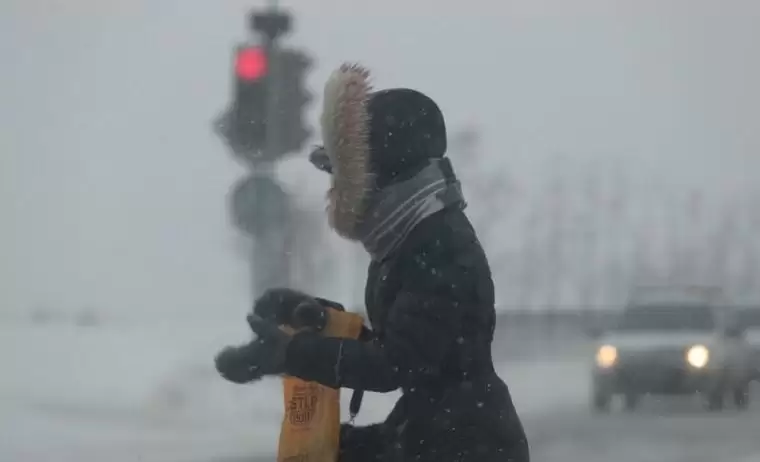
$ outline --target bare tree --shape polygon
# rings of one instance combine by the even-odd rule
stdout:
[[[602,288],[600,283],[601,275],[599,270],[601,265],[598,241],[600,234],[599,225],[600,221],[597,212],[600,202],[600,186],[597,172],[588,167],[585,169],[585,175],[581,200],[582,204],[578,220],[578,227],[581,234],[580,239],[578,260],[586,269],[582,277],[579,298],[579,302],[583,305],[590,308],[598,304],[601,298]]]
[[[760,257],[759,253],[760,227],[760,194],[756,193],[749,195],[748,202],[745,206],[744,217],[744,227],[743,240],[745,248],[743,252],[744,258],[743,265],[738,280],[738,289],[747,300],[756,299],[760,296],[757,287],[760,280]]]
[[[563,294],[564,280],[566,276],[565,255],[564,256],[566,235],[565,211],[567,206],[567,188],[566,180],[562,175],[562,171],[558,170],[553,176],[545,193],[545,204],[543,208],[546,212],[547,239],[544,248],[546,253],[544,258],[546,283],[547,303],[547,308],[553,309],[563,303]]]
[[[540,290],[541,283],[540,276],[541,265],[539,260],[540,258],[541,243],[540,238],[537,232],[539,228],[541,221],[540,213],[538,208],[531,208],[521,230],[522,242],[520,255],[517,261],[519,267],[516,271],[518,275],[516,279],[518,284],[516,298],[516,302],[519,308],[526,309],[532,307],[536,296]]]
[[[717,226],[712,234],[708,243],[709,280],[719,286],[724,287],[730,284],[730,267],[736,229],[736,210],[732,207],[726,206],[720,214]]]
[[[456,166],[458,174],[462,180],[464,192],[469,204],[468,212],[482,242],[488,251],[494,273],[502,274],[509,271],[511,255],[508,249],[501,245],[507,230],[510,214],[506,212],[517,191],[507,175],[506,169],[495,165],[483,156],[480,146],[480,135],[475,127],[465,127],[453,133],[450,139],[452,159]],[[500,210],[494,210],[494,206],[499,207]]]

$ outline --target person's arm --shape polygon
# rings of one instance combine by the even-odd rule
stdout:
[[[315,333],[306,332],[295,335],[289,345],[285,369],[287,374],[335,388],[342,387],[379,392],[392,391],[400,387],[412,387],[425,378],[437,375],[447,354],[459,335],[462,316],[467,307],[462,303],[464,291],[471,287],[467,266],[454,255],[445,255],[445,249],[439,249],[439,255],[426,254],[409,259],[402,275],[402,287],[389,311],[382,341],[365,342],[354,340],[322,337]]]

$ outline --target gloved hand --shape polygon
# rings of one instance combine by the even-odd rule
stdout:
[[[240,384],[247,383],[260,379],[265,376],[282,374],[285,370],[285,364],[288,346],[292,338],[289,334],[283,331],[275,324],[255,315],[249,315],[247,318],[249,325],[256,335],[256,339],[244,345],[235,347],[229,346],[223,349],[215,358],[216,369],[222,377],[229,381]]]
[[[247,344],[239,346],[228,346],[221,350],[215,358],[215,366],[217,371],[222,377],[231,382],[239,384],[249,383],[262,377],[258,366],[252,362],[251,358],[255,358],[257,354],[256,340]]]
[[[281,325],[288,325],[295,328],[309,327],[321,330],[327,323],[327,307],[343,310],[342,306],[337,303],[308,295],[302,292],[286,288],[276,288],[268,290],[254,302],[253,314],[265,320]]]
[[[324,146],[315,146],[309,156],[309,161],[319,170],[329,174],[333,174],[333,169],[332,164],[326,151]]]

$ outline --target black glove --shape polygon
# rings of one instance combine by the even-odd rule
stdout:
[[[216,368],[220,375],[227,380],[238,384],[247,383],[260,379],[265,376],[274,375],[279,375],[285,372],[285,364],[288,347],[292,338],[289,334],[281,330],[278,326],[255,315],[250,315],[246,318],[251,328],[257,335],[256,339],[242,346],[224,348],[216,357],[215,362]]]
[[[333,171],[332,164],[324,146],[315,146],[309,156],[309,160],[311,164],[315,166],[319,170],[332,175]]]
[[[259,367],[251,362],[251,358],[256,358],[256,340],[245,345],[239,346],[227,346],[219,352],[215,358],[215,366],[217,371],[222,377],[231,382],[239,384],[249,383],[262,377]]]
[[[327,319],[326,307],[331,307],[343,311],[344,309],[340,304],[320,298],[311,296],[296,290],[284,288],[268,289],[254,304],[253,314],[265,320],[281,325],[288,325],[295,328],[310,327],[320,330],[326,325]]]

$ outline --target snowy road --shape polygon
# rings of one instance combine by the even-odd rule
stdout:
[[[533,461],[580,462],[737,462],[760,461],[760,443],[757,430],[760,426],[760,406],[755,405],[751,411],[742,413],[732,410],[719,414],[713,414],[703,411],[699,403],[684,401],[675,401],[642,403],[642,408],[631,414],[620,412],[602,416],[591,415],[584,400],[540,417],[526,419],[532,446]]]
[[[112,462],[271,462],[282,412],[281,392],[276,379],[247,387],[228,385],[216,377],[209,361],[217,347],[237,334],[205,325],[194,328],[158,327],[126,327],[85,330],[77,329],[0,327],[0,460],[12,462],[87,462],[106,459]],[[566,358],[553,360],[509,361],[499,364],[501,374],[506,378],[529,433],[535,461],[580,462],[744,462],[760,460],[760,395],[750,412],[742,413],[730,410],[722,414],[710,414],[690,402],[646,402],[637,413],[592,416],[587,409],[586,361]],[[360,416],[360,423],[381,420],[396,396],[369,395]]]
[[[760,424],[760,405],[756,404],[751,411],[741,413],[731,410],[721,414],[711,414],[702,410],[698,402],[680,401],[642,403],[642,408],[631,414],[617,413],[601,416],[590,414],[583,394],[578,394],[576,400],[559,405],[553,409],[533,407],[533,412],[523,414],[532,447],[532,460],[539,462],[760,462],[760,440],[757,435]],[[211,462],[270,462],[273,458],[259,458],[253,461],[249,457],[237,456],[212,458]],[[553,383],[561,383],[562,377],[554,377]],[[192,462],[206,462],[210,459],[192,459]]]

